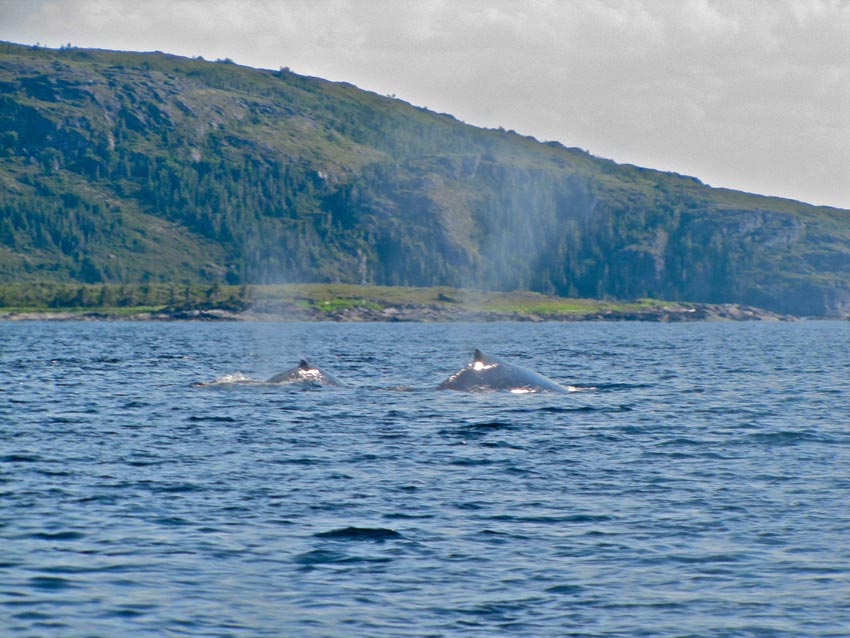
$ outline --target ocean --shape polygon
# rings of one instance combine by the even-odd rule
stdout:
[[[724,323],[203,323],[6,321],[0,332],[0,636],[37,638],[169,636],[252,637],[556,636],[595,637],[850,637],[850,322],[826,321]],[[530,368],[572,388],[568,394],[461,393],[434,389],[443,379],[470,362],[474,348]],[[347,387],[291,387],[253,383],[296,365],[301,357],[335,374]]]

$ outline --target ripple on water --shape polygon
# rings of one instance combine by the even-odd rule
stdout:
[[[77,531],[62,531],[54,533],[46,532],[40,532],[31,534],[30,537],[35,539],[51,541],[68,541],[79,540],[85,538],[87,534]]]
[[[0,463],[38,463],[45,462],[45,459],[39,455],[27,453],[13,453],[0,456]]]
[[[346,553],[339,551],[323,549],[316,549],[298,555],[293,558],[294,562],[306,568],[324,565],[358,565],[383,564],[391,562],[393,558],[381,556],[359,556]]]
[[[56,591],[69,589],[76,586],[73,581],[69,579],[55,576],[37,576],[29,579],[28,584],[34,589],[45,591]]]
[[[349,526],[344,528],[335,529],[314,534],[315,537],[327,539],[357,541],[373,541],[382,542],[387,540],[403,538],[402,534],[394,530],[386,528],[366,528]]]
[[[794,446],[807,443],[830,444],[839,443],[839,440],[834,437],[813,431],[799,431],[782,430],[778,431],[756,432],[746,436],[742,443],[756,443],[771,446]]]

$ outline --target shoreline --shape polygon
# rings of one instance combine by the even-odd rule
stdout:
[[[411,304],[393,305],[381,308],[359,307],[326,310],[319,307],[302,307],[286,303],[257,305],[241,311],[218,308],[169,308],[139,312],[113,312],[101,310],[49,311],[38,309],[0,311],[0,321],[148,321],[299,322],[406,322],[433,323],[474,322],[555,322],[620,321],[666,323],[701,321],[797,321],[799,317],[784,315],[753,307],[735,304],[671,303],[637,309],[578,312],[529,312],[518,310],[505,311],[464,307],[455,307],[444,304]]]

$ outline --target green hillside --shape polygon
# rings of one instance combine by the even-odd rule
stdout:
[[[707,187],[693,178],[617,164],[553,142],[542,143],[510,132],[476,128],[439,114],[347,85],[298,75],[286,69],[271,71],[156,53],[135,53],[74,49],[55,50],[0,43],[0,282],[227,284],[315,282],[419,286],[441,285],[496,290],[524,289],[570,297],[678,299],[714,303],[736,302],[802,315],[842,315],[850,312],[850,212]]]

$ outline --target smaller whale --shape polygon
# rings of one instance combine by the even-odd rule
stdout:
[[[325,385],[342,387],[344,384],[331,374],[317,367],[310,365],[306,360],[302,359],[298,366],[277,374],[266,381],[266,383],[279,384],[291,384],[296,383]]]
[[[567,388],[538,373],[531,370],[485,354],[476,349],[471,363],[449,377],[439,385],[437,389],[444,389],[471,392],[485,392],[501,390],[506,390],[516,393],[545,392],[556,392],[560,393],[569,392]]]

